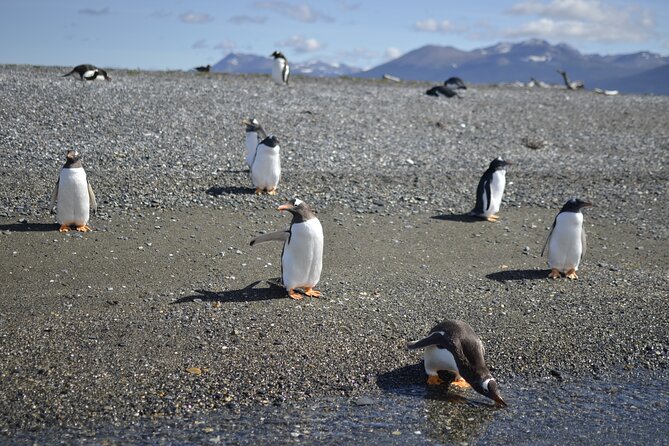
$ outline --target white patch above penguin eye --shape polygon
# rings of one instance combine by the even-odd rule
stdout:
[[[294,201],[294,206],[296,206],[296,207],[303,203],[303,201],[297,198],[295,198]]]
[[[482,387],[487,393],[489,390],[488,386],[490,381],[494,381],[494,379],[493,378],[489,378],[484,381],[483,380]]]

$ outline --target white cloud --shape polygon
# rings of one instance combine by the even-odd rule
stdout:
[[[313,9],[307,3],[293,4],[282,1],[266,1],[262,2],[256,2],[254,6],[257,8],[271,10],[280,13],[300,22],[312,23],[317,21],[334,22],[333,18],[327,15]]]
[[[320,43],[317,39],[311,38],[307,38],[297,35],[291,36],[291,38],[281,42],[276,43],[277,46],[283,46],[292,47],[296,52],[300,53],[315,52],[320,50],[324,48],[324,45]]]
[[[184,23],[193,24],[203,24],[208,23],[214,20],[212,16],[206,13],[198,13],[190,11],[179,15],[180,20]]]
[[[640,42],[651,38],[655,32],[655,22],[651,13],[648,9],[634,6],[623,8],[606,5],[598,0],[551,0],[544,2],[537,0],[526,0],[512,6],[507,12],[514,15],[526,16],[536,16],[536,19],[524,23],[505,32],[505,37],[533,37],[563,39],[576,39],[603,42],[620,42],[627,41]]]
[[[444,33],[456,31],[457,27],[452,24],[449,20],[438,21],[432,18],[416,22],[413,26],[414,30],[425,32],[439,32]]]
[[[209,47],[205,39],[201,39],[193,43],[192,48],[195,49],[205,49]]]
[[[375,59],[375,58],[379,57],[379,52],[365,48],[352,48],[354,49],[338,51],[336,54],[338,60],[343,60],[354,61]]]
[[[390,47],[385,50],[385,56],[388,60],[392,60],[397,58],[401,56],[402,54],[401,50],[397,48],[393,47]]]
[[[267,21],[267,17],[263,16],[236,15],[238,16],[232,16],[228,21],[235,24],[263,24]]]
[[[91,15],[96,16],[105,15],[109,14],[110,11],[108,7],[104,7],[106,8],[97,9],[87,8],[80,9],[79,8],[78,13],[84,15]]]

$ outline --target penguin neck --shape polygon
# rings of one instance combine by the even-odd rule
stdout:
[[[309,209],[305,208],[301,208],[299,209],[291,209],[290,211],[293,217],[291,223],[292,224],[301,223],[316,217]]]
[[[72,160],[68,159],[64,165],[63,168],[81,168],[82,166],[81,160]]]

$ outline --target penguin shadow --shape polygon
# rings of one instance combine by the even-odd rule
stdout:
[[[287,296],[285,288],[278,284],[268,280],[266,283],[270,286],[265,288],[256,288],[256,286],[264,281],[256,281],[241,289],[216,292],[217,291],[199,290],[195,290],[197,294],[182,297],[171,303],[173,304],[180,304],[193,302],[196,300],[207,302],[231,303],[236,302],[249,302],[260,301],[283,298]]]
[[[458,393],[453,392],[449,388],[450,383],[455,379],[455,376],[446,371],[439,371],[439,375],[445,382],[439,385],[428,385],[422,362],[414,364],[405,366],[377,375],[376,383],[379,388],[389,393],[404,396],[411,396],[421,398],[425,400],[446,402],[451,403],[465,404],[469,406],[476,406],[487,407],[491,405],[479,401],[468,398]]]
[[[433,216],[430,218],[434,219],[447,221],[462,222],[468,223],[481,222],[486,220],[467,213],[464,214],[445,214]]]
[[[49,232],[58,230],[59,225],[54,223],[15,223],[13,224],[8,224],[0,225],[0,231],[21,232]]]
[[[255,194],[255,189],[250,187],[230,186],[223,186],[225,187],[217,186],[212,186],[205,192],[209,195],[216,196],[234,194],[234,195],[251,194]]]
[[[524,270],[505,270],[493,273],[487,274],[486,278],[500,282],[528,280],[542,280],[547,278],[550,270],[538,269],[526,269]]]

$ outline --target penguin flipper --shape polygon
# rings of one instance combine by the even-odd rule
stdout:
[[[97,203],[95,195],[92,188],[89,181],[88,181],[87,185],[89,197],[89,205],[91,210],[96,211],[97,209]]]
[[[407,349],[414,349],[423,348],[432,345],[444,345],[450,349],[454,344],[446,338],[444,332],[440,331],[436,331],[431,333],[426,337],[416,341],[409,342],[407,345]]]
[[[581,231],[581,238],[582,250],[580,259],[582,259],[585,254],[586,251],[587,239],[585,228],[582,228]]]
[[[289,79],[290,74],[288,64],[286,60],[282,73],[282,77],[284,81],[285,84],[288,85]]]
[[[59,184],[59,179],[58,179],[54,186],[50,199],[49,210],[50,213],[54,213],[56,204],[57,203]]]
[[[484,207],[483,195],[485,191],[486,178],[485,173],[481,178],[477,187],[476,196],[476,203],[474,208],[471,213],[473,215],[482,216],[485,210]]]
[[[269,241],[286,241],[290,235],[290,231],[279,231],[261,235],[254,238],[250,242],[250,246],[261,243]]]
[[[549,254],[549,244],[551,237],[556,225],[557,217],[556,217],[554,221],[550,231],[547,237],[544,245],[542,249],[541,256],[543,257],[545,252],[548,256]]]

